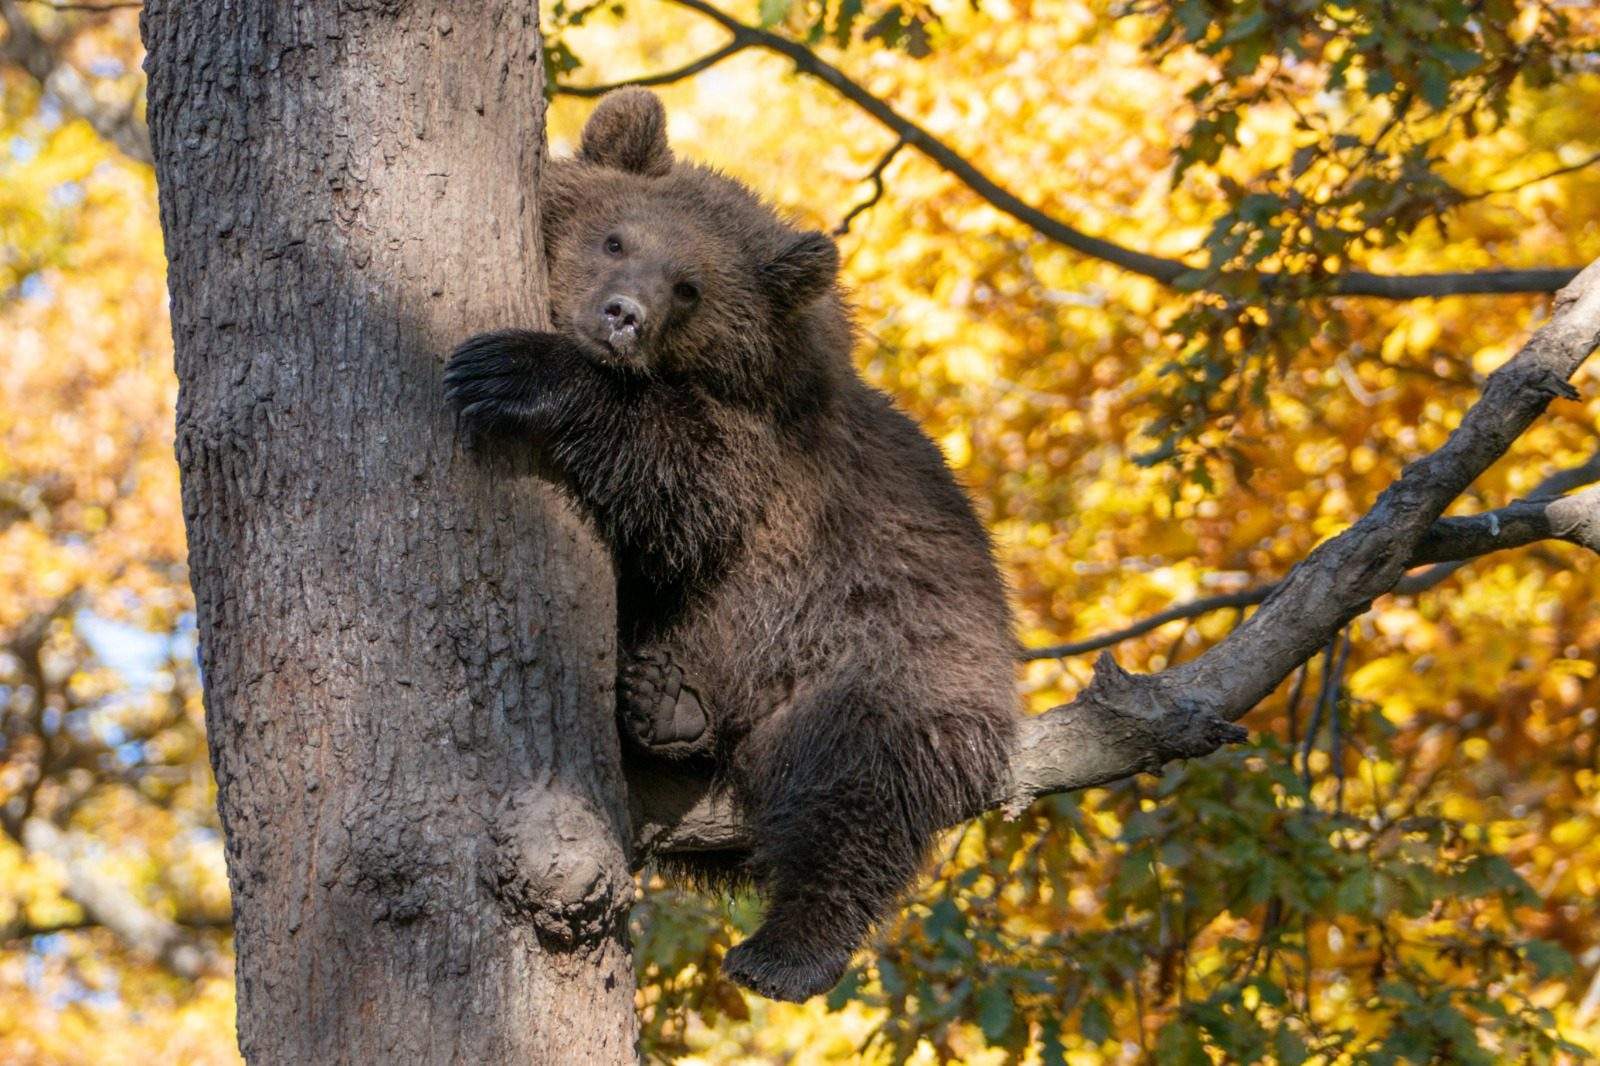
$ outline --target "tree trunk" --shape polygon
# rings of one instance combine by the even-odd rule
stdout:
[[[626,804],[613,711],[613,586],[607,559],[574,513],[516,457],[474,455],[463,447],[441,402],[441,356],[472,331],[544,323],[546,298],[536,193],[543,148],[543,82],[535,0],[327,0],[149,0],[145,13],[151,125],[168,253],[179,392],[177,437],[214,763],[236,913],[240,1045],[253,1063],[630,1062],[636,1027],[624,917],[633,892],[626,859]]]

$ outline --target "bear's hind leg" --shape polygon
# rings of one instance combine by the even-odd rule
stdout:
[[[853,954],[875,924],[890,914],[916,877],[933,836],[950,817],[957,794],[963,793],[962,771],[940,755],[941,743],[929,726],[851,698],[796,709],[784,721],[772,723],[782,732],[756,754],[749,778],[755,845],[751,869],[768,902],[762,927],[726,955],[722,970],[729,978],[770,998],[799,1002],[828,990],[841,978]]]
[[[685,682],[682,669],[661,649],[645,649],[628,656],[620,673],[618,688],[622,724],[625,732],[634,742],[651,755],[674,760],[681,760],[711,753],[715,742],[715,733],[709,711],[696,689]]]

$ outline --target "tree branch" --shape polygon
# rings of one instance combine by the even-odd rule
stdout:
[[[662,73],[602,85],[582,86],[565,83],[557,83],[553,90],[555,94],[584,98],[600,97],[616,89],[626,87],[653,87],[670,84],[695,75],[731,56],[748,48],[756,46],[757,42],[752,35],[742,32],[735,32],[731,40],[722,47],[682,66]]]
[[[801,43],[733,18],[705,0],[669,0],[717,23],[732,36],[727,46],[673,71],[605,86],[557,86],[557,93],[590,97],[624,85],[662,85],[688,77],[746,48],[757,47],[789,58],[798,71],[821,80],[993,206],[1051,240],[1083,254],[1170,286],[1197,269],[1182,260],[1152,255],[1086,233],[1021,200],[920,125],[895,111],[889,104]],[[1397,300],[1450,295],[1548,293],[1558,290],[1578,274],[1576,266],[1393,275],[1351,270],[1334,276],[1318,295],[1366,296]],[[1264,271],[1254,278],[1265,291],[1280,285],[1290,276]]]
[[[33,922],[22,916],[0,923],[0,944],[66,932],[74,932],[106,928],[92,917],[85,915],[81,917],[49,922]],[[187,930],[198,931],[230,931],[233,924],[231,915],[210,916],[204,915],[179,915],[173,919],[173,924]]]
[[[1394,589],[1413,560],[1462,550],[1507,546],[1514,535],[1538,529],[1590,546],[1600,540],[1600,489],[1515,510],[1495,531],[1480,517],[1439,521],[1445,508],[1511,446],[1556,396],[1576,396],[1567,380],[1600,342],[1600,263],[1599,259],[1557,296],[1552,317],[1511,359],[1487,379],[1480,397],[1440,449],[1410,465],[1353,526],[1320,545],[1273,588],[1253,615],[1199,658],[1151,675],[1131,675],[1102,654],[1091,682],[1074,701],[1021,722],[1009,786],[985,805],[1015,812],[1043,795],[1099,785],[1158,768],[1171,759],[1202,756],[1247,735],[1235,723],[1381,595]],[[731,848],[745,839],[739,817],[726,795],[709,791],[706,780],[635,766],[632,777],[637,859],[655,852]]]
[[[871,181],[874,187],[871,195],[865,200],[854,205],[832,231],[832,236],[839,237],[845,235],[854,219],[878,203],[885,193],[883,174],[906,144],[905,140],[899,138],[880,158],[865,180]]]
[[[225,974],[228,964],[211,945],[197,938],[176,923],[146,908],[126,886],[103,872],[92,858],[90,846],[79,834],[65,832],[44,818],[32,817],[23,825],[22,842],[31,854],[47,856],[62,866],[65,876],[65,894],[80,906],[91,923],[110,929],[132,949],[156,961],[181,976],[192,979],[208,974]]]
[[[1178,604],[1122,628],[1078,641],[1025,649],[1019,657],[1023,662],[1071,657],[1105,649],[1150,632],[1173,621],[1194,619],[1218,610],[1239,609],[1260,604],[1276,587],[1276,582],[1235,592],[1202,598]]]
[[[130,10],[142,8],[144,0],[106,0],[100,3],[78,3],[65,0],[18,0],[18,2],[25,3],[63,13],[106,13],[122,10]]]
[[[0,20],[7,26],[7,38],[0,45],[0,64],[12,64],[29,74],[70,113],[84,119],[99,135],[112,143],[126,156],[141,163],[150,164],[152,159],[148,130],[138,108],[138,96],[118,105],[101,100],[81,72],[61,54],[57,44],[46,40],[36,31],[16,5],[17,0],[0,0]],[[69,8],[51,4],[61,10]]]

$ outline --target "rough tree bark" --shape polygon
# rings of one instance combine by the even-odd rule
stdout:
[[[505,458],[464,452],[441,402],[438,361],[460,337],[491,327],[542,323],[546,297],[535,192],[543,149],[543,85],[535,0],[345,0],[293,5],[270,0],[151,0],[144,15],[151,125],[168,253],[179,392],[177,437],[207,695],[207,718],[236,914],[240,1046],[256,1063],[619,1062],[634,1058],[633,981],[622,920],[633,889],[625,857],[627,816],[611,693],[614,671],[611,573],[593,539],[547,487]]]

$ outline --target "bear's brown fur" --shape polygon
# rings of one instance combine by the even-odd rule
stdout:
[[[454,353],[445,376],[450,399],[474,431],[516,434],[541,446],[612,547],[618,575],[623,732],[656,757],[703,760],[746,813],[755,845],[748,854],[681,857],[678,865],[707,879],[749,878],[768,902],[764,925],[726,956],[725,973],[766,996],[799,1001],[831,988],[868,931],[912,884],[935,832],[979,807],[1002,787],[1016,720],[1011,623],[987,535],[929,439],[852,369],[852,332],[837,281],[837,250],[824,234],[796,230],[734,179],[672,157],[659,101],[643,89],[608,95],[587,124],[578,158],[548,165],[542,197],[553,293],[553,331],[487,333]]]

